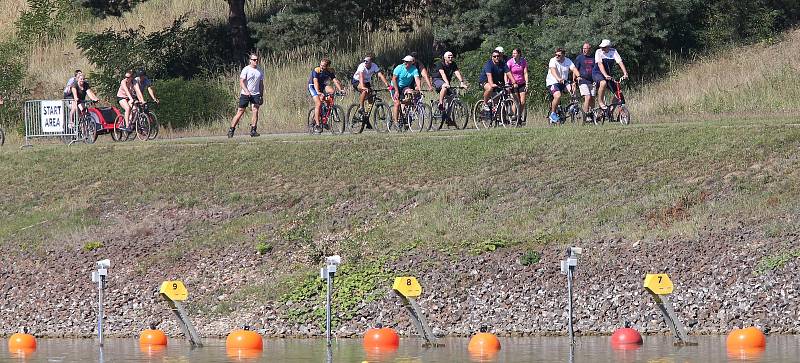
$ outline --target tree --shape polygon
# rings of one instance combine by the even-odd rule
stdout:
[[[146,1],[147,0],[118,0],[114,1],[102,0],[75,0],[75,2],[86,8],[90,9],[93,14],[98,17],[113,16],[119,17],[125,12],[129,11],[139,3]]]
[[[235,55],[242,55],[249,49],[251,42],[249,32],[247,26],[248,21],[245,11],[245,6],[246,0],[226,0],[229,5],[228,25],[232,49]]]

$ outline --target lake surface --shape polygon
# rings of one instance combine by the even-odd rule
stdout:
[[[689,347],[674,347],[670,337],[644,337],[644,345],[634,350],[615,350],[609,344],[610,337],[577,337],[573,357],[570,357],[569,339],[560,337],[500,338],[503,347],[495,356],[471,356],[467,351],[468,338],[443,338],[444,348],[421,348],[421,340],[412,338],[401,339],[400,348],[393,352],[364,352],[359,339],[339,339],[334,342],[329,358],[324,339],[265,339],[263,351],[258,353],[229,354],[226,350],[224,340],[206,340],[204,348],[192,349],[182,339],[170,339],[169,346],[162,350],[147,351],[140,348],[137,339],[107,339],[101,353],[96,341],[85,339],[68,340],[64,339],[38,339],[38,350],[23,357],[9,353],[5,340],[0,354],[0,362],[104,362],[187,362],[195,363],[244,362],[388,362],[421,363],[446,362],[574,362],[578,363],[621,362],[674,363],[697,362],[703,363],[720,362],[800,362],[800,336],[771,336],[767,338],[767,349],[761,352],[729,354],[725,347],[725,337],[693,337],[700,345]]]

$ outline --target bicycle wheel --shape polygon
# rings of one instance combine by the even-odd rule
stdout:
[[[456,129],[465,129],[468,127],[469,119],[469,114],[466,107],[463,102],[457,99],[452,102],[450,107],[448,111],[448,116],[455,126]]]
[[[599,108],[593,110],[593,120],[595,125],[603,125],[605,121],[605,114],[603,110]]]
[[[429,124],[432,114],[430,105],[426,103],[418,103],[411,106],[408,114],[410,118],[408,123],[408,127],[410,131],[415,132],[419,132],[423,130],[425,126]]]
[[[307,132],[310,134],[314,134],[316,132],[314,114],[315,108],[313,107],[309,109],[307,119]]]
[[[96,140],[98,135],[97,134],[97,124],[93,118],[87,114],[86,121],[85,120],[86,125],[85,128],[84,141],[89,144],[93,144]]]
[[[446,111],[447,110],[443,111],[439,109],[439,104],[438,100],[431,100],[431,115],[429,123],[427,130],[432,131],[440,130],[442,128],[447,117]]]
[[[504,127],[515,127],[519,119],[519,115],[521,114],[519,103],[515,98],[511,97],[503,100],[500,106],[500,124]]]
[[[483,111],[484,100],[480,100],[476,102],[473,108],[473,121],[476,129],[487,129],[492,127],[492,121],[490,112]]]
[[[590,111],[588,112],[584,111],[580,107],[577,118],[578,116],[577,124],[579,125],[583,125],[590,124],[594,123],[594,113]]]
[[[382,102],[379,102],[374,104],[371,111],[370,120],[372,126],[375,131],[379,133],[382,132],[388,132],[390,128],[391,120],[391,108],[387,104]]]
[[[86,143],[89,143],[87,139],[88,129],[88,118],[87,113],[82,116],[78,121],[76,131],[76,140]]]
[[[344,131],[353,134],[358,134],[362,132],[365,126],[363,120],[365,116],[359,112],[360,104],[354,103],[356,104],[352,104],[348,107],[347,114],[344,124]],[[366,117],[368,118],[368,114]]]
[[[328,120],[328,124],[330,131],[333,135],[338,135],[344,132],[344,125],[345,113],[343,109],[338,105],[333,105]]]
[[[156,139],[158,135],[160,130],[160,126],[157,119],[156,115],[151,111],[146,113],[147,117],[150,119],[150,123],[151,127],[149,139],[150,140]]]
[[[576,121],[578,120],[578,116],[580,108],[577,104],[571,104],[568,106],[567,113],[567,118],[570,124],[574,126],[578,124]]]
[[[150,119],[144,114],[139,114],[136,118],[134,125],[134,131],[138,140],[142,141],[147,141],[150,136],[151,128]]]
[[[631,119],[629,110],[625,104],[623,104],[619,106],[619,113],[617,116],[617,118],[620,123],[624,125],[629,125]]]
[[[0,146],[2,146],[4,144],[5,140],[5,136],[4,132],[2,128],[0,128]]]

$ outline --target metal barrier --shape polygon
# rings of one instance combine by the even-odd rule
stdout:
[[[23,147],[29,147],[33,145],[29,142],[35,138],[50,138],[55,137],[62,138],[66,144],[71,144],[78,141],[78,128],[76,127],[78,118],[78,114],[77,107],[73,113],[74,100],[70,99],[64,99],[62,100],[34,100],[26,101],[24,107],[25,137],[25,141]]]

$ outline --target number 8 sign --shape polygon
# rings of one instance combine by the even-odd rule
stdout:
[[[421,295],[422,290],[421,286],[415,277],[405,276],[407,277],[396,277],[393,284],[392,288],[402,295],[406,297],[417,297]]]

